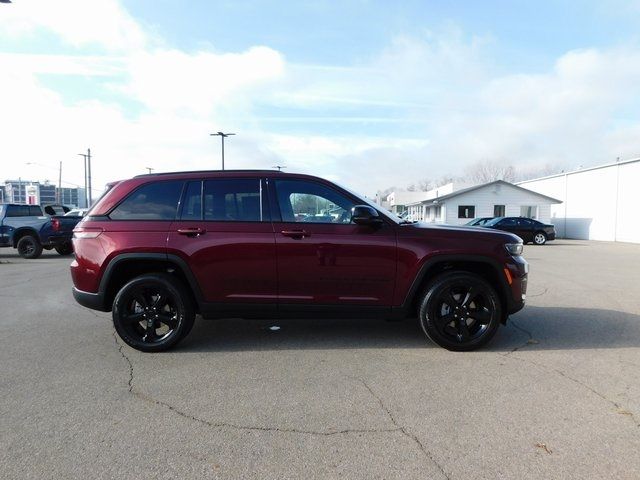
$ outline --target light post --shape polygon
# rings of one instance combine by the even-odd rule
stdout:
[[[211,133],[210,136],[220,136],[221,138],[221,143],[222,151],[221,149],[222,155],[222,170],[226,169],[225,168],[224,155],[224,139],[227,137],[235,135],[235,133],[225,133],[218,131],[220,132],[215,133]]]
[[[91,194],[91,153],[90,149],[87,149],[87,154],[77,154],[84,158],[84,167],[85,189],[85,204],[86,208],[90,208]]]

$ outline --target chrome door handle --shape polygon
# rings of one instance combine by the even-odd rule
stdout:
[[[195,228],[185,228],[177,229],[177,233],[183,235],[194,237],[201,235],[207,232],[206,231],[206,230],[202,228],[197,227]]]
[[[296,239],[299,239],[311,236],[312,235],[304,230],[284,230],[280,233],[284,236]]]

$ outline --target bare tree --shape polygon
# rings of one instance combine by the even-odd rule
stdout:
[[[516,180],[515,170],[513,166],[505,162],[486,160],[477,162],[469,166],[466,170],[465,179],[475,184],[479,184],[491,182],[497,180],[502,180],[512,182]]]

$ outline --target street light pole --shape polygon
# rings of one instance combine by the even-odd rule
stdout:
[[[218,131],[220,132],[210,134],[210,136],[220,136],[221,138],[221,142],[222,162],[222,170],[226,169],[225,168],[224,153],[224,140],[226,137],[235,135],[235,133],[225,133]]]
[[[84,180],[85,200],[85,208],[89,208],[88,199],[88,195],[87,186],[88,188],[87,181],[87,154],[78,154],[78,155],[83,157],[84,161]]]
[[[62,175],[62,161],[60,161],[59,164],[59,174],[58,189],[57,202],[58,204],[62,204],[62,193],[61,188],[62,179],[61,181]]]

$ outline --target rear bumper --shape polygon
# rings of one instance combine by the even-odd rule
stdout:
[[[53,246],[53,247],[62,245],[71,242],[71,236],[67,235],[61,236],[57,236],[53,235],[55,236],[50,236],[46,238],[46,242],[43,243],[43,245],[48,246]]]
[[[95,293],[87,292],[79,290],[74,286],[72,290],[74,298],[79,304],[83,306],[91,309],[106,312],[111,310],[105,307],[104,295],[100,293]]]

